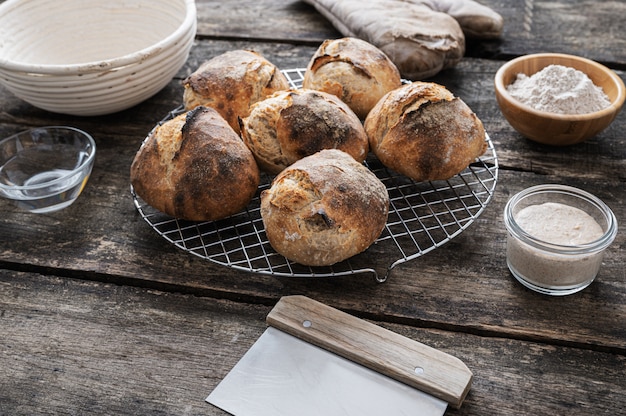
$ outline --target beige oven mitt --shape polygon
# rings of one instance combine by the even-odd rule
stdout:
[[[456,65],[465,53],[465,37],[496,38],[500,36],[503,28],[503,20],[500,15],[488,7],[471,0],[303,0],[315,7],[320,13],[330,21],[337,30],[345,36],[360,38],[376,46],[388,55],[398,68],[404,77],[414,80],[423,79],[434,75],[441,70]]]

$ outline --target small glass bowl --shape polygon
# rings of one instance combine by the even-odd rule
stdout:
[[[47,213],[62,209],[73,203],[83,190],[87,182],[95,160],[96,146],[95,142],[89,134],[76,128],[60,126],[50,126],[27,130],[4,139],[0,143],[0,195],[15,202],[18,207],[34,213]]]
[[[525,286],[540,293],[557,296],[572,294],[582,290],[592,283],[599,270],[605,250],[613,241],[617,233],[617,220],[608,206],[592,194],[570,186],[548,184],[530,187],[513,196],[507,203],[504,210],[504,220],[507,231],[507,265],[514,277]],[[548,242],[529,234],[517,221],[519,212],[526,207],[545,203],[556,203],[579,209],[586,213],[599,225],[603,232],[601,236],[590,241],[567,245]],[[558,221],[563,218],[554,211],[550,213],[553,217],[546,226],[554,230],[565,232]]]

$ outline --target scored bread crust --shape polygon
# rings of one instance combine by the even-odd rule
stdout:
[[[290,85],[284,74],[272,63],[258,53],[250,50],[233,50],[217,56],[205,62],[183,81],[183,100],[185,109],[189,110],[200,105],[208,106],[217,110],[237,133],[239,132],[238,118],[247,116],[251,105],[263,99],[276,91],[289,89]]]
[[[274,180],[271,187],[261,192],[261,214],[268,239],[273,248],[288,259],[304,265],[315,266],[331,265],[353,256],[367,249],[380,235],[386,224],[389,207],[389,197],[385,186],[372,172],[345,152],[335,149],[327,149],[301,159],[280,173]]]
[[[382,51],[371,44],[360,39],[349,37],[344,38],[327,40],[322,43],[309,62],[303,81],[303,87],[323,91],[337,96],[351,108],[360,119],[364,119],[370,111],[383,95],[392,90],[401,86],[401,79],[399,71],[395,65]]]
[[[427,82],[414,82],[386,94],[372,110],[366,119],[364,125],[369,138],[371,150],[384,165],[416,181],[437,180],[449,179],[463,170],[486,150],[485,132],[482,122],[463,101],[441,85]]]
[[[200,106],[158,126],[152,131],[137,153],[131,165],[131,183],[137,195],[152,207],[173,217],[195,221],[214,220],[221,219],[243,210],[255,194],[260,181],[260,173],[252,154],[239,137],[219,114],[214,109]]]
[[[348,106],[333,95],[318,91],[306,89],[277,92],[268,98],[253,105],[249,116],[240,120],[241,137],[253,153],[261,169],[273,174],[278,173],[296,161],[324,149],[336,148],[345,151],[359,162],[363,162],[369,151],[368,138],[361,122]]]

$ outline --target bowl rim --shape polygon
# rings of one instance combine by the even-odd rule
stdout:
[[[583,121],[601,118],[614,114],[620,111],[626,99],[626,86],[619,76],[611,69],[593,60],[579,56],[569,54],[557,53],[537,53],[531,54],[523,55],[508,61],[497,70],[494,81],[496,93],[500,94],[508,103],[522,109],[526,112],[538,117],[548,117],[552,119],[566,121]],[[609,77],[617,87],[617,96],[608,107],[598,111],[581,114],[563,114],[537,110],[529,105],[523,103],[515,98],[508,92],[503,80],[506,73],[517,63],[533,59],[546,58],[563,58],[580,61],[597,68],[609,76]]]
[[[64,180],[82,170],[93,163],[96,153],[96,144],[92,135],[81,129],[75,127],[59,125],[51,125],[47,126],[35,127],[29,129],[23,130],[9,136],[0,139],[0,144],[17,136],[28,133],[35,130],[49,130],[53,129],[70,130],[80,134],[86,138],[93,150],[79,167],[74,169],[65,175],[48,182],[31,185],[18,185],[8,186],[0,182],[0,189],[11,191],[36,190],[36,189],[48,187]]]
[[[145,48],[114,58],[96,61],[65,65],[61,64],[33,64],[11,61],[4,58],[0,57],[0,71],[5,70],[38,75],[72,75],[106,71],[134,64],[138,62],[142,62],[166,50],[172,46],[190,30],[195,30],[197,23],[195,0],[183,0],[185,7],[185,16],[182,22],[176,29],[176,30],[160,41]],[[11,7],[23,0],[8,0],[0,5],[0,13],[3,9]]]

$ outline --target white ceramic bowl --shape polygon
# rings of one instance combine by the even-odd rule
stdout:
[[[187,59],[196,34],[196,10],[194,0],[37,0],[8,0],[0,5],[0,82],[15,95],[37,107],[53,112],[85,116],[108,114],[132,107],[157,93],[171,80]]]

